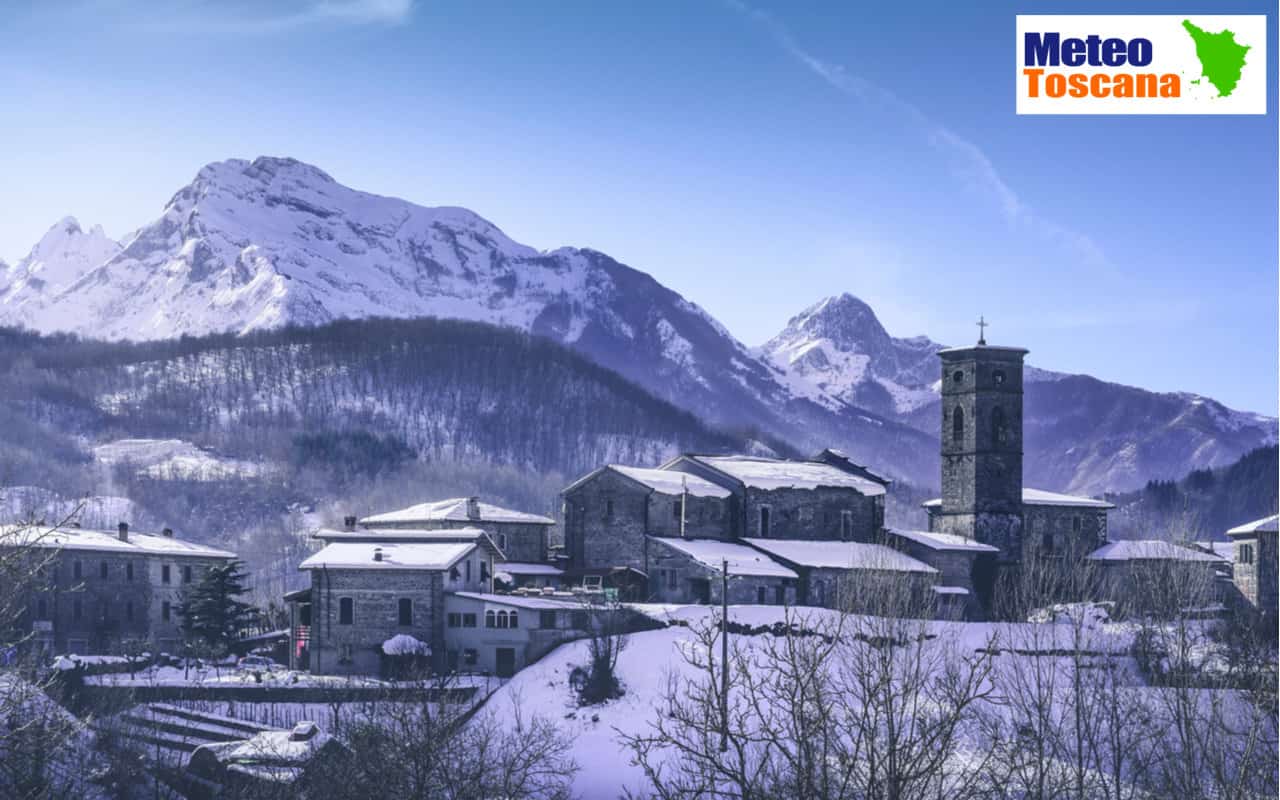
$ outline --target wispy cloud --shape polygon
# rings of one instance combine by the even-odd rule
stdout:
[[[289,0],[285,2],[257,2],[237,0],[187,0],[162,6],[97,0],[88,4],[125,24],[155,30],[267,35],[325,25],[370,26],[374,25],[393,26],[407,23],[413,14],[415,0]]]
[[[728,7],[750,19],[764,29],[778,46],[796,61],[836,90],[860,102],[877,106],[898,115],[935,150],[946,159],[955,175],[972,189],[988,197],[996,204],[1008,224],[1026,229],[1069,250],[1078,257],[1094,265],[1106,265],[1106,258],[1100,247],[1090,238],[1044,217],[1032,210],[1003,178],[991,160],[979,146],[936,121],[918,107],[890,90],[847,70],[841,65],[821,59],[802,46],[784,25],[768,13],[735,0],[722,0]]]

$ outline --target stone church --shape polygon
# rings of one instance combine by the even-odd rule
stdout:
[[[726,564],[739,582],[728,588],[733,602],[833,605],[846,601],[863,571],[891,572],[934,591],[940,613],[978,618],[990,612],[998,576],[1012,576],[1031,558],[1065,574],[1107,540],[1108,502],[1023,487],[1023,348],[990,346],[982,339],[974,346],[941,350],[941,497],[924,503],[930,521],[927,532],[886,527],[883,502],[889,481],[830,448],[804,460],[728,455],[683,454],[655,468],[607,465],[575,481],[564,490],[566,581],[618,587],[626,597],[670,602],[717,602],[720,590],[718,577]]]
[[[982,606],[989,609],[998,575],[1007,576],[1032,558],[1067,571],[1107,541],[1107,511],[1115,506],[1104,501],[1023,487],[1023,362],[1027,349],[987,345],[982,338],[976,346],[941,350],[941,475],[942,497],[925,503],[931,532],[954,535],[997,548],[975,558],[972,580]]]

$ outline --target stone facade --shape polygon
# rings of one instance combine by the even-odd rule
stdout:
[[[438,670],[444,663],[444,591],[485,591],[489,589],[491,556],[482,548],[476,547],[448,569],[368,568],[311,568],[309,667],[313,674],[380,674],[383,662],[382,643],[398,634],[407,634],[432,647],[432,664]],[[344,599],[349,601],[349,615],[344,614]]]
[[[1022,563],[1037,558],[1043,563],[1057,565],[1063,570],[1069,570],[1089,554],[1107,542],[1107,510],[1103,508],[1039,505],[1028,504],[1024,506],[1023,535],[1017,557]]]
[[[1022,389],[1024,349],[982,346],[941,350],[942,421],[941,442],[942,472],[942,502],[938,513],[931,515],[931,530],[964,536],[1000,548],[1004,559],[1014,560],[1021,547],[1022,515]]]
[[[578,569],[627,567],[644,572],[646,568],[646,537],[651,509],[651,490],[613,471],[603,469],[588,480],[580,482],[564,493],[565,537],[565,551],[572,566]]]
[[[1232,580],[1239,593],[1251,607],[1274,618],[1277,613],[1278,593],[1277,558],[1277,533],[1273,531],[1261,531],[1246,535],[1233,535],[1234,559]]]
[[[32,633],[35,645],[51,652],[86,654],[119,654],[125,641],[142,641],[158,652],[178,653],[183,640],[180,609],[184,591],[200,580],[207,569],[232,557],[150,552],[144,548],[115,548],[96,550],[80,546],[62,549],[51,556],[43,569],[45,583],[25,597],[21,628]]]

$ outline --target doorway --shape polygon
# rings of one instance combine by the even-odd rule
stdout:
[[[515,652],[514,648],[496,648],[496,673],[499,678],[511,678],[515,673]]]

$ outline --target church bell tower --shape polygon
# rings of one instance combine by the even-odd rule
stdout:
[[[975,346],[940,350],[942,374],[941,389],[942,427],[941,434],[942,504],[931,516],[931,530],[956,534],[1000,548],[999,561],[1017,560],[1021,548],[1023,435],[1023,360],[1028,351],[1022,348],[989,346],[982,335]]]

